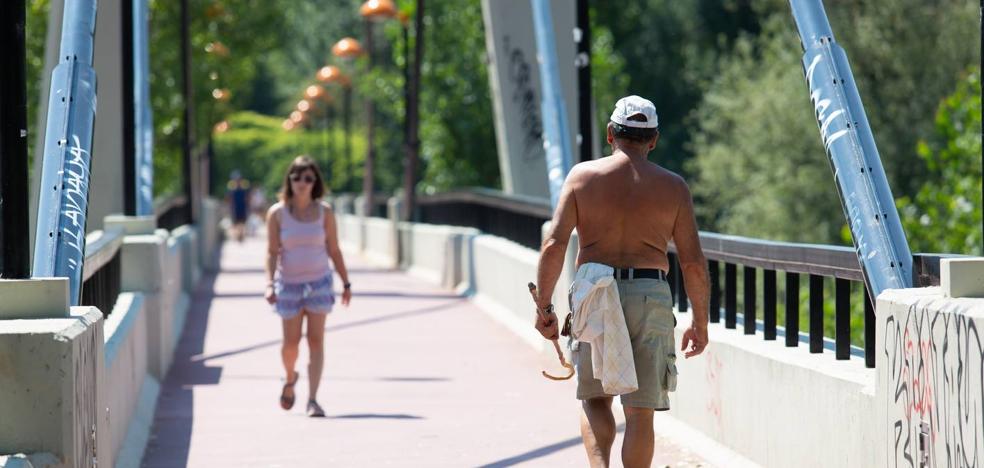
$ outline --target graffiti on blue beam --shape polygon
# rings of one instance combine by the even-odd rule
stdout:
[[[45,133],[34,258],[32,277],[68,277],[70,286],[70,305],[79,305],[85,246],[86,223],[91,167],[91,154],[96,105],[96,74],[92,66],[93,37],[96,15],[96,4],[94,0],[77,0],[65,4],[59,63],[52,72],[51,84]]]
[[[541,106],[543,121],[543,139],[552,207],[557,206],[564,181],[572,166],[572,150],[570,142],[566,108],[560,79],[552,17],[551,17],[549,0],[530,0],[533,11],[535,35],[538,53],[541,88]]]
[[[134,101],[135,162],[136,214],[142,216],[153,215],[153,124],[150,97],[149,46],[148,0],[132,0],[133,4],[133,27]]]
[[[836,42],[820,0],[790,0],[804,50],[803,68],[822,141],[832,169],[845,216],[851,231],[856,251],[872,300],[885,289],[912,287],[912,258],[887,179],[845,52]]]

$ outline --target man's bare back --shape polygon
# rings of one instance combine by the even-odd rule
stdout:
[[[580,246],[577,265],[593,262],[624,268],[655,268],[668,271],[667,244],[676,237],[696,237],[689,191],[682,177],[642,158],[632,158],[619,152],[609,157],[580,164],[570,174],[577,213],[576,227]]]

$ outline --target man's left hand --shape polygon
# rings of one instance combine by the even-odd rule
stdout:
[[[704,326],[693,325],[685,331],[682,338],[682,342],[681,351],[685,351],[685,357],[688,358],[701,354],[707,346],[708,342],[707,330],[706,325]]]

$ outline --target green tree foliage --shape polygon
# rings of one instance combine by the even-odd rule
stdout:
[[[245,178],[262,187],[271,194],[279,190],[286,168],[296,155],[306,154],[318,161],[328,187],[333,191],[341,191],[348,182],[348,169],[346,157],[338,157],[344,135],[339,127],[333,127],[327,135],[319,123],[307,128],[300,128],[287,132],[281,126],[283,118],[243,111],[228,116],[229,130],[214,135],[214,156],[211,178],[214,196],[222,196],[228,176],[234,170],[238,170]],[[357,177],[361,177],[363,156],[365,152],[365,140],[359,132],[353,135],[353,171]]]
[[[708,84],[694,115],[693,153],[698,156],[691,167],[697,175],[696,190],[701,199],[702,228],[737,234],[783,240],[827,243],[850,242],[839,234],[844,223],[831,174],[819,137],[801,72],[801,48],[786,1],[768,0],[753,3],[763,29],[757,34],[739,35],[734,52],[722,61],[720,74]],[[931,116],[938,102],[953,89],[957,72],[976,62],[979,52],[976,12],[963,2],[937,2],[930,8],[915,0],[894,0],[875,9],[856,1],[828,2],[827,11],[836,36],[848,53],[886,171],[896,195],[907,195],[923,183],[918,166],[913,165],[917,138],[932,131]]]
[[[436,191],[465,186],[500,187],[500,180],[487,68],[481,3],[473,0],[444,0],[439,2],[428,2],[426,8],[420,100],[421,180],[418,190]],[[402,127],[404,110],[403,73],[405,47],[413,48],[416,40],[412,20],[410,26],[410,44],[403,43],[401,25],[394,20],[385,26],[386,43],[391,46],[390,59],[379,65],[369,80],[360,83],[360,92],[372,97],[380,112],[385,114],[384,122],[389,124],[387,135],[381,137],[379,157],[388,161],[388,170],[393,172],[388,185],[383,173],[380,182],[393,188],[400,186],[402,171]],[[412,12],[413,2],[405,1],[400,5],[408,12]]]
[[[923,164],[915,169],[925,171],[927,181],[914,197],[901,197],[898,201],[909,242],[913,251],[924,252],[943,252],[978,255],[982,254],[982,234],[981,87],[979,66],[966,73],[954,92],[941,103],[935,119],[935,135],[918,143],[918,154]]]
[[[192,79],[195,108],[194,123],[196,140],[200,145],[212,133],[214,125],[232,111],[243,107],[251,101],[252,81],[257,71],[257,59],[277,46],[282,30],[281,2],[272,0],[211,0],[190,2]],[[169,0],[150,0],[150,39],[151,95],[155,129],[155,194],[160,195],[177,192],[181,187],[184,101],[182,97],[183,71],[180,52],[180,2]],[[225,97],[216,90],[227,92]]]
[[[734,56],[725,64],[716,80],[710,85],[693,120],[701,124],[695,132],[693,148],[697,156],[691,166],[697,177],[692,187],[699,200],[697,207],[703,221],[702,229],[771,239],[826,243],[837,238],[843,221],[836,192],[806,92],[801,70],[797,66],[801,53],[790,44],[795,44],[795,32],[789,30],[786,23],[777,19],[765,25],[761,36],[743,38],[738,41]]]
[[[694,154],[689,145],[698,122],[690,122],[691,113],[700,102],[707,83],[715,77],[719,63],[730,51],[734,41],[743,33],[758,31],[758,19],[751,7],[751,0],[714,1],[710,0],[635,0],[614,3],[594,2],[592,21],[611,31],[612,51],[620,55],[628,85],[617,94],[637,94],[652,100],[659,113],[662,138],[652,157],[671,170],[685,171],[684,163]],[[613,97],[597,92],[595,100],[605,123],[614,103]],[[596,86],[608,86],[609,82],[603,81],[595,74]]]
[[[26,62],[28,117],[27,115],[28,135],[34,135],[39,131],[38,124],[40,104],[41,86],[42,82],[41,78],[45,57],[45,45],[47,30],[47,17],[50,5],[49,0],[29,0],[26,6],[26,23],[25,28]],[[33,137],[29,137],[28,147],[29,157],[33,162],[34,142]]]

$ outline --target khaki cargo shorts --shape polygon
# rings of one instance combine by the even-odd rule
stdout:
[[[617,280],[618,290],[632,347],[639,388],[636,392],[620,395],[622,406],[649,408],[659,411],[669,410],[668,392],[675,391],[677,376],[674,329],[677,321],[673,315],[670,288],[664,280],[648,279]],[[577,375],[577,399],[582,400],[611,396],[604,393],[600,380],[594,378],[592,371],[591,348],[589,343],[573,341],[571,345],[572,357]]]

